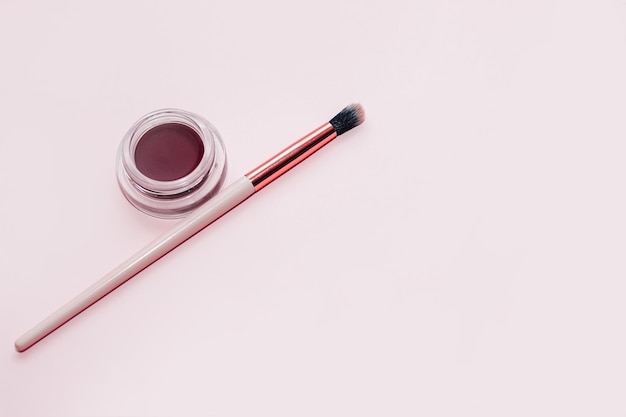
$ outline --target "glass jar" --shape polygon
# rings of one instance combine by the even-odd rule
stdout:
[[[215,127],[204,118],[193,113],[177,109],[161,109],[148,114],[137,121],[128,131],[123,138],[117,154],[117,179],[123,193],[130,203],[143,212],[156,217],[165,218],[179,218],[200,206],[220,190],[226,174],[226,152],[221,138]]]

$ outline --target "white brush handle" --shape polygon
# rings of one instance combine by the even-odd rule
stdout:
[[[175,228],[156,239],[108,274],[103,277],[30,330],[16,340],[15,347],[17,351],[24,351],[119,286],[150,265],[245,200],[255,192],[255,188],[247,177],[243,176],[195,211],[188,217],[177,224]]]

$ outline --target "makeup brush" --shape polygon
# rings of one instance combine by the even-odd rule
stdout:
[[[226,188],[179,223],[171,230],[156,239],[60,308],[15,341],[15,348],[19,353],[27,349],[150,265],[204,228],[285,173],[338,136],[361,124],[365,117],[363,108],[358,104],[353,104],[346,107],[328,122],[314,130],[242,177]]]

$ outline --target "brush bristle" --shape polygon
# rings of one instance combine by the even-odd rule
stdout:
[[[342,134],[361,124],[365,118],[364,108],[359,104],[352,104],[347,106],[329,121],[338,135]]]

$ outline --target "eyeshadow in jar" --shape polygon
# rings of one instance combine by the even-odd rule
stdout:
[[[164,109],[148,114],[135,123],[125,135],[120,145],[117,161],[117,172],[118,182],[125,197],[138,209],[153,216],[164,218],[175,218],[182,217],[205,202],[220,190],[226,171],[226,155],[224,146],[220,136],[215,127],[202,117],[186,111],[174,109]]]

